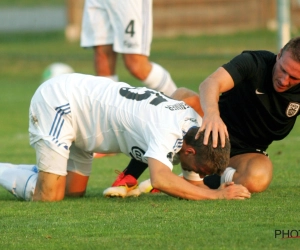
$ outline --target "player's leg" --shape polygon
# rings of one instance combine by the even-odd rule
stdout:
[[[35,189],[38,172],[36,165],[16,165],[8,163],[0,163],[0,185],[19,199],[23,199],[29,201],[31,201]]]
[[[39,140],[33,145],[36,151],[37,165],[39,171],[35,191],[33,197],[33,201],[58,201],[64,198],[66,182],[67,168],[67,158],[55,151],[46,144],[44,140]]]
[[[67,169],[68,173],[67,177],[65,193],[66,196],[77,197],[81,197],[85,194],[89,178],[91,172],[93,157],[93,153],[84,151],[78,148],[73,144],[71,145]]]
[[[29,128],[30,142],[31,146],[35,148],[36,154],[36,165],[39,171],[35,190],[33,197],[33,201],[58,201],[64,198],[67,171],[67,160],[69,157],[69,147],[74,139],[74,131],[72,125],[72,115],[68,105],[62,105],[60,104],[69,102],[62,96],[57,96],[49,87],[47,90],[50,95],[46,96],[41,94],[41,90],[36,92],[31,101],[29,119]],[[66,112],[56,107],[65,107]]]
[[[94,63],[96,75],[100,76],[104,76],[109,78],[115,81],[119,81],[117,76],[116,71],[117,53],[113,51],[111,43],[110,45],[103,45],[95,46],[94,49]]]
[[[142,81],[145,86],[152,89],[162,92],[167,95],[170,96],[177,88],[170,75],[168,71],[161,66],[153,62],[149,62],[148,57],[144,55],[130,54],[123,54],[124,64],[125,62],[126,67],[133,76]]]
[[[237,155],[231,158],[229,164],[235,171],[232,169],[233,173],[228,172],[228,175],[232,175],[232,180],[237,184],[241,184],[245,186],[251,192],[261,192],[267,189],[270,184],[272,180],[273,167],[270,159],[266,155],[258,153],[246,153],[244,154]],[[225,180],[227,174],[225,170],[224,177],[225,181],[230,181],[230,179]]]
[[[35,191],[33,196],[33,200],[42,201],[58,201],[64,199],[67,170],[67,161],[69,157],[69,149],[75,138],[75,133],[73,125],[72,111],[67,96],[63,93],[57,94],[57,88],[50,83],[45,90],[43,85],[37,90],[31,100],[29,111],[29,131],[30,145],[36,150],[36,165],[39,171]]]
[[[117,197],[115,196],[123,197],[127,196],[129,192],[130,192],[138,187],[138,182],[137,180],[142,174],[148,166],[146,163],[141,162],[134,159],[131,159],[131,160],[128,166],[120,173],[118,171],[118,176],[114,182],[113,182],[112,186],[103,191],[103,195],[107,197]]]
[[[112,50],[113,38],[113,31],[109,13],[107,6],[109,5],[108,1],[104,1],[86,0],[85,3],[83,13],[81,35],[80,45],[84,48],[94,48],[94,61],[95,71],[97,75],[107,77],[112,79],[115,81],[119,81],[115,71],[115,67],[117,58],[117,54]]]
[[[59,175],[41,171],[39,171],[35,191],[33,197],[33,201],[59,201],[63,199],[64,197],[64,192],[66,181],[66,176]]]
[[[27,170],[38,173],[38,170],[36,166],[37,165],[29,164],[20,164],[4,163],[0,163],[0,168],[2,169],[6,168],[7,169],[20,169]]]
[[[122,56],[126,67],[129,72],[135,77],[140,80],[143,81],[147,78],[150,73],[152,69],[152,64],[148,61],[148,57],[144,55],[134,54],[123,54]],[[154,89],[154,87],[151,88]],[[151,86],[146,86],[149,87]]]
[[[62,189],[61,186],[66,184],[63,180],[63,176],[53,174],[45,172],[38,172],[36,165],[22,165],[4,164],[0,163],[0,185],[10,192],[18,198],[23,199],[28,201],[35,200],[57,200],[62,199],[61,196],[63,197],[63,192],[59,192],[59,189],[64,191],[64,185]],[[43,158],[42,162],[50,162],[53,155],[50,152],[48,157]],[[55,194],[50,195],[54,190]],[[54,156],[58,153],[54,152]]]
[[[84,196],[88,182],[89,178],[89,176],[85,176],[74,172],[68,171],[66,183],[66,186],[65,195],[71,197],[80,197]]]
[[[150,50],[152,39],[152,28],[153,23],[152,16],[152,1],[129,0],[125,1],[111,0],[109,6],[107,6],[107,12],[113,28],[113,33],[114,37],[113,46],[114,51],[123,55],[123,59],[126,67],[133,76],[140,80],[149,88],[163,92],[167,95],[171,95],[176,90],[176,86],[173,81],[168,71],[159,65],[149,61]]]
[[[64,167],[64,161],[66,164],[66,159],[59,154],[48,147],[42,139],[36,142],[31,141],[31,145],[36,148],[37,158],[37,165],[23,165],[1,164],[0,167],[0,184],[18,198],[30,201],[33,200],[60,200],[64,192],[60,192],[60,190],[64,190],[65,178],[61,172],[56,173],[54,169],[58,166]],[[42,132],[43,128],[43,117],[41,116],[36,116],[37,112],[36,106],[33,103],[30,108],[30,124],[29,129],[32,133],[37,131]],[[40,110],[39,114],[43,114],[47,117],[52,117],[49,113],[39,105]],[[30,133],[30,139],[33,140],[37,134]],[[46,195],[49,194],[50,198]],[[38,172],[39,169],[42,172]],[[53,191],[56,194],[52,194]],[[34,102],[34,97],[32,103]],[[66,172],[61,171],[66,174]]]
[[[216,175],[212,175],[204,177],[204,184],[209,187],[213,189],[218,189],[221,183],[233,181],[237,184],[241,184],[248,188],[249,191],[253,193],[256,192],[262,192],[268,187],[271,182],[272,178],[273,168],[272,163],[268,157],[263,154],[257,153],[246,153],[238,155],[231,157],[229,165],[230,167],[226,168],[222,176]]]

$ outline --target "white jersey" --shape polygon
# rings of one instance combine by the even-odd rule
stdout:
[[[146,163],[148,157],[154,158],[171,168],[174,156],[181,149],[184,135],[191,127],[201,125],[202,119],[195,111],[183,102],[174,100],[158,92],[143,87],[135,88],[125,83],[119,82],[118,83],[106,78],[80,74],[67,74],[50,79],[41,85],[32,98],[30,109],[30,124],[29,128],[31,145],[41,139],[47,142],[47,145],[68,159],[70,147],[72,143],[78,148],[87,152],[114,153],[121,152],[131,157]]]

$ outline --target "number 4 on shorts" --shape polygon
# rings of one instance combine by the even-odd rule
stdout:
[[[127,34],[128,34],[132,35],[130,36],[133,37],[135,33],[134,28],[134,20],[130,20],[130,21],[125,30],[126,35]]]

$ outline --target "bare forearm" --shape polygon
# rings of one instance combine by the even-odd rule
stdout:
[[[225,92],[233,88],[234,87],[234,83],[232,78],[228,72],[222,67],[220,67],[213,73],[202,82],[199,87],[201,106],[204,112],[205,115],[207,111],[208,112],[219,112],[218,103],[220,94]]]
[[[201,106],[204,112],[204,114],[212,113],[216,113],[219,114],[219,110],[218,106],[219,96],[220,95],[218,86],[215,84],[213,84],[213,78],[212,80],[209,76],[200,86],[199,88],[200,96],[200,100]]]
[[[208,200],[221,199],[218,196],[218,192],[214,190],[207,188],[202,187],[194,185],[194,191],[190,191],[192,190],[189,188],[185,190],[184,189],[181,185],[180,190],[175,190],[177,189],[173,187],[165,188],[165,190],[159,189],[163,192],[174,197],[176,197],[189,200]]]
[[[156,188],[172,196],[190,200],[196,200],[219,199],[241,199],[250,198],[250,194],[251,195],[247,189],[241,185],[233,185],[233,182],[227,187],[223,189],[213,190],[199,187],[192,184],[175,174],[165,165],[159,161],[153,158],[148,158],[148,162],[150,173],[151,185]]]
[[[204,184],[203,180],[199,181],[195,181],[186,179],[185,178],[183,179],[190,183],[196,186],[203,188],[209,189],[209,187]]]
[[[209,189],[202,187],[196,186],[188,182],[184,179],[176,175],[171,172],[169,173],[166,172],[158,174],[154,179],[153,177],[151,181],[153,187],[158,189],[165,193],[166,193],[172,196],[190,200],[199,200],[216,199],[221,198],[217,196],[219,195],[218,191]]]

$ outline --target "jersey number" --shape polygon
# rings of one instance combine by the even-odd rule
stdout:
[[[122,87],[119,92],[121,95],[122,96],[130,100],[134,100],[139,101],[145,100],[154,95],[157,96],[149,103],[152,105],[156,106],[163,102],[165,102],[167,101],[160,93],[149,90],[146,90],[143,94],[137,93],[135,93],[129,90],[137,89],[135,88],[128,88]]]
[[[127,34],[128,34],[132,35],[130,36],[133,37],[135,33],[134,28],[134,20],[131,20],[127,26],[125,30],[126,35]]]

